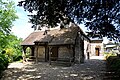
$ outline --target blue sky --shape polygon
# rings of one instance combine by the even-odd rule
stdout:
[[[26,11],[24,11],[23,7],[21,7],[17,6],[18,2],[22,0],[13,0],[15,3],[15,8],[17,12],[17,14],[19,18],[20,19],[18,19],[15,21],[13,23],[14,27],[13,25],[12,31],[14,34],[15,35],[19,37],[19,38],[23,38],[24,40],[32,31],[33,33],[33,28],[31,28],[32,24],[28,23],[29,19],[29,17],[27,15],[30,13]],[[87,30],[82,26],[84,25],[80,25],[83,31]]]
[[[26,11],[24,11],[23,7],[21,7],[17,6],[18,2],[22,0],[13,0],[15,3],[16,8],[15,6],[15,8],[17,12],[16,14],[18,15],[19,19],[17,19],[17,20],[13,22],[13,26],[14,25],[12,29],[13,34],[20,38],[21,38],[25,39],[30,33],[34,31],[34,29],[30,27],[33,25],[30,23],[28,23],[29,19],[29,17],[27,15],[30,13]],[[82,25],[80,25],[83,31],[85,31],[86,30],[84,26]],[[104,43],[108,42],[107,38],[105,38],[104,41]]]
[[[15,8],[17,12],[16,14],[18,15],[19,19],[15,19],[17,20],[13,22],[14,27],[13,25],[12,30],[12,31],[14,35],[19,36],[17,37],[22,38],[25,39],[32,31],[33,33],[33,30],[35,29],[31,28],[32,24],[28,23],[29,19],[27,15],[29,13],[25,11],[24,10],[22,7],[17,6],[18,2],[18,1],[22,1],[20,0],[16,0],[14,1],[15,3]]]

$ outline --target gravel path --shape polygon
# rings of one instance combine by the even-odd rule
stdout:
[[[8,68],[5,72],[4,70],[4,75],[2,79],[0,80],[103,80],[104,75],[106,70],[105,69],[105,61],[96,59],[92,59],[90,60],[86,60],[84,64],[75,64],[69,67],[54,65],[49,65],[49,63],[43,62],[39,62],[38,64],[26,63],[27,64],[19,63],[12,63]]]

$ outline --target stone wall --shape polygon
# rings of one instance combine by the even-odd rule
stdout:
[[[45,59],[45,47],[43,46],[35,46],[35,49],[34,54],[35,52],[34,56],[36,57],[36,56],[38,52],[38,59]]]
[[[61,46],[60,48],[59,46],[58,53],[58,58],[68,58],[72,57],[73,53],[72,49],[66,48],[68,47]]]
[[[82,43],[84,43],[82,39],[81,40],[81,36],[80,39],[78,36],[76,40],[75,51],[75,62],[78,63],[83,63],[84,61],[84,44]]]
[[[89,56],[88,51],[90,54],[90,45],[89,47],[90,43],[86,40],[84,40],[84,51],[85,59],[88,59],[89,58],[88,54]]]
[[[39,46],[38,49],[38,58],[45,58],[45,47]]]
[[[102,54],[103,56],[104,50],[104,48],[103,43],[91,43],[90,47],[91,45],[91,49],[90,56],[96,56],[95,48],[99,46],[100,47],[100,51],[99,51],[101,56]]]
[[[76,40],[75,51],[75,63],[79,63],[80,60],[78,59],[80,58],[79,55],[79,38],[77,36]]]

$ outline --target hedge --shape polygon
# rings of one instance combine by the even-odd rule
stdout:
[[[1,73],[6,69],[7,69],[9,61],[9,59],[7,55],[3,54],[0,53],[0,76],[1,78]]]
[[[106,65],[107,67],[107,71],[112,74],[109,74],[109,77],[110,75],[112,80],[116,80],[120,79],[120,57],[116,56],[109,56],[107,59],[107,64]]]

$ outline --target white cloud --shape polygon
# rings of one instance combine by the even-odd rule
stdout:
[[[20,38],[21,38],[25,39],[32,31],[33,33],[33,29],[31,28],[31,24],[29,23],[27,23],[21,26],[19,24],[19,28],[18,26],[14,26],[12,29],[12,31],[14,34]]]
[[[25,39],[32,31],[33,33],[33,29],[31,28],[32,24],[28,23],[29,20],[27,14],[28,16],[28,12],[24,11],[25,10],[21,7],[16,6],[15,8],[16,8],[17,13],[16,13],[18,16],[20,18],[13,22],[14,27],[13,25],[12,30],[13,34],[20,38],[21,38]],[[16,5],[19,3],[17,2],[22,0],[16,0],[13,2],[15,2],[15,6]]]

